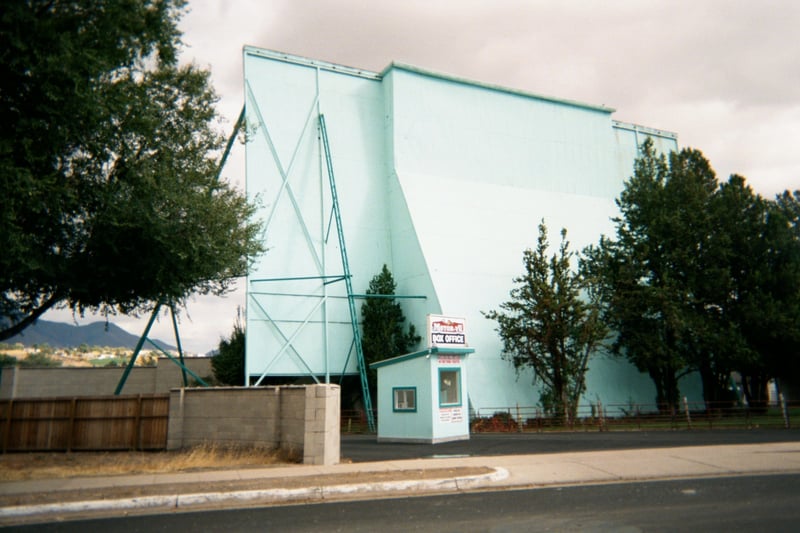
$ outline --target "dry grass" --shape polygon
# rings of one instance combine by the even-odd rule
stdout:
[[[164,452],[96,452],[48,453],[16,453],[0,454],[0,481],[136,474],[180,472],[227,468],[260,467],[298,462],[296,457],[283,451],[271,449],[247,447],[227,447],[216,445],[202,445],[187,450]]]

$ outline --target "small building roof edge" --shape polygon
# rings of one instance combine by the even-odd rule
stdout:
[[[444,354],[467,355],[475,352],[475,349],[471,348],[461,348],[441,347],[436,346],[422,350],[406,354],[375,362],[368,365],[372,368],[378,368],[383,367],[424,356],[439,354]]]

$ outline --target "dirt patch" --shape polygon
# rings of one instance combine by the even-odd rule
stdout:
[[[188,450],[152,452],[84,452],[62,453],[14,453],[0,454],[0,481],[8,481],[118,475],[200,471],[210,469],[258,467],[283,465],[299,462],[282,451],[258,448],[224,447],[209,445],[196,447]]]
[[[216,446],[202,446],[188,450],[165,452],[84,452],[62,453],[20,453],[0,454],[0,481],[53,480],[54,490],[30,493],[0,495],[0,507],[96,500],[109,500],[147,496],[279,489],[291,489],[367,483],[372,484],[393,481],[408,481],[453,478],[486,474],[493,471],[488,467],[467,467],[397,470],[277,477],[266,477],[255,479],[182,483],[159,483],[149,479],[146,485],[114,485],[121,480],[114,480],[107,486],[97,488],[68,490],[54,488],[62,485],[64,479],[115,476],[131,474],[146,474],[190,472],[287,466],[298,462],[280,451],[248,448],[223,448]]]

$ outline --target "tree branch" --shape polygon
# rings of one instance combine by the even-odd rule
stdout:
[[[20,321],[7,328],[0,330],[0,341],[8,339],[20,333],[30,326],[43,314],[50,309],[57,303],[63,299],[59,295],[53,294],[43,303]]]

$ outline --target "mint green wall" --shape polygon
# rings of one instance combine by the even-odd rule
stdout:
[[[433,411],[435,399],[435,389],[430,387],[430,357],[422,356],[378,369],[378,397],[372,400],[377,402],[378,439],[405,439],[428,440],[432,439],[433,431]],[[392,391],[393,387],[417,387],[417,412],[393,412],[393,404]]]
[[[321,281],[263,282],[259,279],[342,274],[335,228],[325,244],[331,202],[316,125],[316,112],[325,113],[355,293],[362,293],[385,262],[393,272],[400,295],[424,295],[426,299],[399,300],[409,321],[423,331],[427,313],[467,317],[469,346],[476,349],[468,361],[470,406],[484,413],[493,407],[532,406],[539,401],[529,372],[517,375],[509,363],[502,360],[495,326],[481,315],[506,300],[514,278],[522,273],[522,250],[536,245],[538,223],[544,219],[549,229],[551,245],[558,246],[561,227],[566,228],[572,249],[576,251],[613,231],[614,200],[632,171],[637,145],[650,135],[662,150],[677,149],[675,135],[612,120],[612,109],[553,99],[461,80],[403,65],[392,65],[378,74],[251,48],[244,49],[248,127],[247,164],[248,195],[261,197],[261,215],[270,221],[265,238],[269,251],[257,263],[248,280],[247,341],[247,371],[249,375],[307,373],[339,375],[352,342],[343,283],[324,285]],[[591,361],[586,399],[610,404],[653,403],[655,392],[650,380],[622,361],[602,357]],[[293,168],[289,179],[306,231],[282,182],[276,167]],[[699,399],[699,387],[688,384],[683,393]],[[345,370],[356,371],[352,356]],[[293,348],[283,350],[286,336]],[[263,129],[274,139],[271,148]],[[275,296],[278,289],[292,296]]]
[[[342,217],[355,289],[363,293],[370,278],[390,259],[384,155],[383,100],[381,84],[373,78],[338,73],[304,60],[300,62],[247,48],[244,55],[247,132],[246,161],[248,195],[260,202],[259,216],[268,223],[264,238],[268,252],[256,262],[248,278],[246,373],[252,377],[267,371],[271,375],[300,375],[312,373],[321,377],[356,371],[354,356],[345,365],[352,338],[344,282],[325,284],[324,276],[340,276],[343,272],[335,227],[329,232],[331,200],[318,131],[318,113],[325,113],[339,196],[343,199]],[[284,185],[281,172],[288,175],[288,187]],[[311,278],[288,281],[284,278]]]

